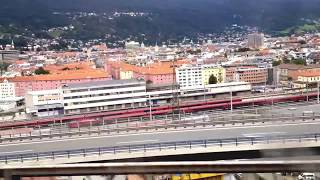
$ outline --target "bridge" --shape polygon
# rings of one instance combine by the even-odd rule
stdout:
[[[108,163],[86,164],[75,164],[53,165],[29,166],[8,166],[0,168],[0,176],[5,178],[5,180],[20,180],[21,177],[46,176],[64,176],[87,175],[106,175],[129,174],[165,174],[188,173],[245,173],[278,172],[317,172],[320,168],[320,161],[314,160],[312,161],[248,161],[206,162],[155,162],[147,163],[149,162],[137,163]]]
[[[202,155],[213,160],[223,159],[228,156],[232,159],[271,158],[275,157],[272,153],[276,152],[280,157],[284,157],[288,154],[304,151],[312,155],[320,155],[320,114],[316,112],[320,105],[314,104],[301,104],[295,103],[290,106],[283,106],[261,107],[254,109],[235,109],[231,112],[206,111],[199,113],[187,114],[173,121],[171,117],[163,117],[159,119],[159,123],[147,123],[143,121],[126,121],[115,124],[104,124],[96,126],[69,128],[64,124],[58,124],[53,127],[41,127],[29,133],[11,134],[0,136],[0,168],[7,179],[18,178],[22,176],[30,176],[32,171],[40,171],[39,176],[46,175],[62,175],[63,169],[67,175],[80,173],[73,170],[81,163],[91,163],[83,165],[83,173],[94,174],[91,167],[101,166],[110,170],[110,164],[95,164],[103,162],[111,162],[156,161],[160,159],[167,161],[172,157],[184,158],[188,160],[199,160]],[[241,161],[238,167],[227,166],[234,172],[255,172],[273,172],[265,166],[255,170],[251,163],[252,169]],[[275,165],[277,172],[281,170],[288,171],[292,170],[299,171],[312,169],[303,168],[297,164],[296,169],[289,169],[295,166],[284,165],[288,162],[282,162],[281,167]],[[215,164],[216,171],[212,169],[204,172],[231,172],[218,167],[225,167],[221,164]],[[188,171],[180,168],[181,172],[195,172],[190,169],[197,169],[195,165],[191,168],[191,163]],[[259,152],[261,157],[248,156]],[[126,173],[142,173],[142,170],[137,170]],[[144,167],[151,171],[151,163]],[[313,161],[314,167],[318,167],[318,162]],[[207,155],[221,156],[215,159]],[[119,171],[107,171],[103,173],[110,173]],[[130,163],[124,165],[131,168]],[[247,171],[240,167],[248,167]],[[96,171],[97,175],[103,172],[103,167],[100,173]],[[160,173],[159,169],[152,173]],[[54,169],[54,167],[61,167],[61,169]]]
[[[292,149],[318,147],[320,120],[320,114],[314,113],[309,114],[297,113],[277,115],[245,114],[243,110],[241,115],[236,109],[232,114],[220,114],[220,116],[213,112],[206,111],[203,115],[196,114],[177,121],[161,120],[162,124],[151,124],[143,125],[143,122],[129,122],[116,125],[95,126],[81,129],[79,128],[71,129],[60,127],[59,131],[52,129],[45,131],[42,129],[36,133],[32,133],[4,136],[0,137],[0,164],[22,164],[26,165],[35,163],[40,164],[57,164],[83,162],[91,162],[142,158],[179,155],[212,153],[229,152],[246,152],[255,150],[258,151],[277,149]],[[312,109],[310,106],[306,109]]]

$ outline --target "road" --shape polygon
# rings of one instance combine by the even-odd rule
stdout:
[[[264,136],[287,135],[292,135],[309,133],[319,133],[320,122],[312,122],[284,124],[280,125],[275,123],[271,124],[264,124],[248,126],[228,127],[222,127],[198,128],[182,129],[142,132],[132,133],[128,134],[128,133],[98,136],[84,137],[68,139],[49,139],[40,141],[36,140],[34,141],[18,142],[0,145],[0,154],[5,155],[27,153],[47,152],[64,150],[70,150],[86,148],[90,148],[107,147],[129,145],[139,144],[158,143],[193,140],[214,139],[242,137],[259,137]]]

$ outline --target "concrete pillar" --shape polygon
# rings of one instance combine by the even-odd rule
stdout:
[[[21,177],[20,176],[12,175],[12,174],[9,170],[5,170],[3,176],[4,174],[4,180],[21,180]]]
[[[260,178],[257,174],[253,173],[249,173],[247,174],[243,174],[243,179],[248,180],[260,180]]]

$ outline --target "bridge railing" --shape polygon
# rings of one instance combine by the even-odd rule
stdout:
[[[141,131],[173,128],[174,129],[180,128],[195,127],[202,126],[200,127],[219,126],[219,125],[223,126],[231,124],[232,125],[243,125],[261,123],[280,122],[291,122],[313,120],[320,120],[320,114],[315,113],[298,116],[294,116],[290,114],[286,114],[281,116],[259,117],[250,117],[239,115],[234,116],[230,117],[221,117],[200,116],[194,119],[188,117],[188,119],[182,119],[178,121],[166,120],[161,121],[161,123],[149,124],[145,124],[142,122],[127,123],[125,126],[100,126],[96,128],[72,128],[65,132],[62,131],[58,132],[50,130],[45,132],[41,132],[38,134],[29,133],[9,136],[0,136],[0,143],[9,143],[15,141],[30,141],[47,139],[71,137],[89,135],[114,134],[132,131],[134,132]]]
[[[67,150],[63,151],[58,151],[35,153],[30,153],[18,154],[12,155],[0,156],[0,164],[21,163],[33,161],[49,160],[53,160],[61,158],[84,157],[90,156],[113,155],[117,155],[123,153],[147,152],[154,151],[181,150],[200,148],[225,147],[235,147],[242,145],[251,145],[253,146],[259,144],[270,144],[279,143],[284,144],[291,143],[316,142],[320,139],[320,134],[305,134],[301,135],[297,135],[291,136],[286,135],[280,136],[250,137],[227,138],[225,139],[208,139],[202,140],[182,141],[174,142],[154,143],[144,144],[128,145],[109,147],[90,148],[84,149]]]

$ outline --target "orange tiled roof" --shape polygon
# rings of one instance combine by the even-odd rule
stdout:
[[[61,52],[53,54],[58,57],[74,57],[79,53],[77,52]]]
[[[52,73],[60,71],[65,71],[66,68],[70,70],[75,69],[79,70],[81,69],[85,70],[89,69],[93,69],[90,67],[94,64],[90,62],[81,62],[79,63],[72,63],[61,65],[48,65],[43,68],[47,70],[48,70]]]
[[[45,81],[64,80],[70,80],[85,79],[100,78],[104,78],[108,77],[108,75],[105,71],[101,70],[87,70],[83,71],[70,71],[58,74],[39,75],[31,76],[20,76],[8,79],[10,81],[16,82],[23,81]]]
[[[19,65],[20,64],[24,64],[28,62],[23,60],[18,60],[14,62],[16,63],[15,64]]]
[[[316,77],[320,76],[320,71],[306,71],[298,72],[300,71],[296,72],[295,71],[296,76],[309,77]]]
[[[142,67],[129,64],[128,64],[124,62],[108,62],[108,64],[116,68],[119,68],[124,71],[132,71],[137,73],[146,74],[150,74],[155,75],[160,74],[164,75],[165,74],[173,74],[173,71],[172,62],[160,62],[151,64],[147,66]],[[190,62],[187,60],[180,60],[175,63],[176,66],[180,66],[184,64],[188,64]]]

